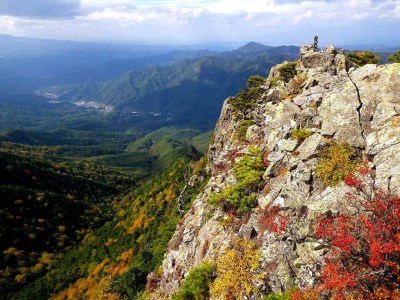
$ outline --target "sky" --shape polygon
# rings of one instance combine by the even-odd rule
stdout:
[[[243,41],[255,41],[270,45],[297,45],[312,42],[314,36],[318,34],[321,44],[379,44],[391,46],[400,45],[400,0],[213,0],[192,0],[186,1],[174,0],[53,0],[0,0],[0,34],[41,38],[62,39],[85,41],[106,41],[136,43],[169,44],[194,44],[214,42]]]

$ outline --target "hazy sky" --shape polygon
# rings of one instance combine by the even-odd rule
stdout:
[[[286,44],[299,44],[312,41],[313,35],[319,35],[321,43],[351,44],[360,43],[379,43],[389,45],[395,44],[400,45],[400,0],[236,0],[191,0],[187,1],[173,0],[35,0],[0,0],[0,34],[4,34],[35,37],[80,40],[145,42],[158,43],[200,43],[216,41],[256,41],[271,45]]]

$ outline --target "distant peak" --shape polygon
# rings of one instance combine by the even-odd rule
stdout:
[[[251,53],[262,52],[272,48],[271,46],[267,46],[256,42],[250,42],[245,45],[238,48],[237,49],[236,51],[238,52],[247,53]]]

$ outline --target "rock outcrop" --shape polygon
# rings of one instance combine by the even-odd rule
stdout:
[[[262,258],[261,268],[268,269],[268,275],[262,284],[261,290],[279,292],[293,287],[310,288],[316,284],[327,250],[321,242],[312,237],[311,231],[317,216],[328,211],[336,212],[342,209],[347,188],[344,184],[333,187],[326,186],[316,178],[315,173],[319,150],[327,144],[330,139],[340,142],[346,142],[368,158],[370,166],[376,171],[376,183],[383,188],[397,191],[400,187],[400,98],[400,64],[377,65],[367,65],[351,72],[347,72],[344,53],[329,45],[323,52],[314,52],[310,46],[301,47],[300,59],[296,64],[297,82],[291,81],[287,83],[277,80],[282,64],[273,68],[263,88],[264,92],[253,107],[244,113],[250,114],[255,123],[248,128],[245,142],[236,139],[240,122],[235,116],[235,108],[226,100],[215,132],[215,136],[208,153],[208,163],[211,179],[194,203],[192,208],[184,217],[171,241],[162,266],[163,272],[155,292],[150,297],[154,299],[164,299],[177,290],[190,270],[206,261],[214,261],[231,245],[233,239],[239,235],[259,241]],[[268,163],[263,178],[263,188],[257,194],[258,207],[242,219],[238,218],[229,224],[221,224],[220,220],[227,215],[220,210],[209,205],[207,201],[211,193],[223,190],[225,186],[235,184],[235,179],[232,174],[232,164],[242,156],[231,154],[246,153],[251,145],[255,145],[267,154]],[[281,206],[283,212],[290,220],[290,228],[278,234],[262,230],[259,223],[259,211],[270,205]],[[308,128],[313,133],[303,140],[295,140],[291,134],[295,128]]]

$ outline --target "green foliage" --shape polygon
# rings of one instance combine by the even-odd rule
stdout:
[[[256,146],[251,146],[248,151],[248,152],[242,159],[235,163],[233,169],[233,173],[238,182],[238,186],[242,187],[246,189],[255,189],[261,181],[264,170],[264,166],[262,160],[262,154],[259,148],[255,147]]]
[[[200,157],[200,153],[191,145],[194,143],[193,139],[199,136],[201,137],[201,131],[193,129],[176,128],[170,127],[165,127],[151,132],[138,140],[127,146],[127,151],[124,155],[134,158],[135,156],[150,155],[154,158],[150,161],[152,165],[152,170],[160,170],[164,169],[173,163],[177,157],[190,157],[196,160]],[[205,145],[204,144],[199,146],[204,149]],[[132,164],[134,167],[135,163]]]
[[[245,191],[244,189],[237,186],[232,186],[234,187],[226,186],[224,193],[214,193],[209,196],[208,202],[212,205],[221,207],[225,210],[232,208],[238,213],[246,212],[252,209],[255,205],[255,196],[252,194]]]
[[[233,173],[238,183],[233,187],[227,186],[223,193],[212,193],[207,201],[212,205],[220,207],[225,210],[232,209],[236,210],[239,214],[251,210],[255,204],[255,195],[252,193],[257,190],[258,186],[261,182],[264,171],[264,167],[262,161],[262,153],[257,147],[250,147],[248,152],[241,160],[234,164]]]
[[[296,67],[296,62],[287,62],[286,64],[282,65],[279,69],[280,76],[285,83],[287,83],[297,74]]]
[[[391,55],[388,59],[390,62],[395,63],[400,63],[400,50],[398,50],[398,51]]]
[[[349,144],[345,143],[339,143],[332,141],[329,144],[329,146],[321,150],[319,154],[320,160],[315,169],[316,175],[319,179],[329,186],[336,186],[342,182],[346,176],[355,170],[360,164],[356,151]]]
[[[192,138],[192,145],[201,153],[206,153],[208,149],[208,147],[215,131],[211,130],[204,133],[198,135]]]
[[[19,299],[24,298],[47,299],[50,293],[56,293],[79,278],[86,277],[90,265],[96,265],[106,258],[115,259],[127,248],[134,248],[135,254],[128,271],[119,277],[119,285],[113,288],[132,298],[144,286],[147,274],[162,260],[164,252],[181,216],[178,212],[175,199],[183,185],[184,174],[191,171],[183,163],[178,164],[174,173],[167,174],[157,181],[145,184],[143,180],[151,172],[155,178],[164,166],[164,172],[183,158],[195,158],[200,155],[193,147],[171,140],[156,137],[153,148],[143,148],[135,152],[125,152],[121,154],[93,158],[89,161],[75,158],[63,158],[60,154],[60,146],[39,146],[5,143],[1,143],[0,156],[0,193],[3,202],[0,207],[2,243],[0,249],[0,269],[2,289],[7,298]],[[122,197],[129,191],[135,189],[138,182],[142,185],[135,193],[144,195],[135,200],[135,206],[143,211],[132,211],[126,207],[131,200],[130,196]],[[184,194],[186,200],[183,209],[188,209],[191,200],[197,192],[196,188],[189,187]],[[201,178],[206,178],[204,163],[196,165],[196,174]],[[154,187],[150,185],[159,186],[159,192],[151,195],[150,200],[144,199]],[[83,248],[70,248],[80,242],[85,243]],[[101,162],[117,167],[111,168],[105,167]],[[181,136],[176,130],[176,140]],[[147,250],[138,253],[140,247]],[[14,297],[11,293],[20,290]],[[128,228],[121,225],[126,221]],[[83,138],[82,143],[90,141]],[[116,218],[110,221],[117,213]],[[190,136],[196,136],[197,132]]]
[[[363,66],[367,64],[375,64],[379,63],[380,59],[380,58],[376,53],[368,51],[354,51],[347,53],[346,58],[347,64],[352,63],[358,66]]]
[[[238,138],[242,141],[244,141],[246,140],[246,136],[248,128],[255,123],[254,122],[253,120],[242,120],[239,125],[239,127],[237,130],[237,134]]]
[[[278,82],[283,81],[283,80],[282,76],[279,75],[275,77],[271,80],[271,87],[273,88],[277,86],[278,84]]]
[[[300,128],[300,129],[295,128],[292,133],[292,135],[291,135],[293,139],[301,141],[304,141],[305,139],[313,134],[313,131],[309,129],[304,128]]]
[[[234,97],[230,98],[229,103],[238,111],[244,114],[246,110],[255,106],[255,101],[260,98],[264,90],[261,86],[264,84],[266,79],[256,75],[250,77],[247,82],[245,89],[241,89],[238,94]]]
[[[170,300],[187,300],[191,299],[196,300],[204,300],[209,299],[209,292],[210,284],[214,281],[215,275],[215,267],[209,264],[205,264],[190,271],[187,277],[183,283],[179,291],[172,296]]]
[[[262,77],[257,75],[254,75],[248,78],[246,85],[248,96],[248,97],[252,99],[256,99],[260,97],[264,91],[264,90],[261,86],[265,83],[266,79]]]
[[[264,84],[266,79],[258,75],[254,75],[249,77],[246,83],[246,87],[250,89],[251,88],[256,88],[263,84]]]

